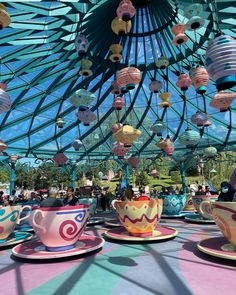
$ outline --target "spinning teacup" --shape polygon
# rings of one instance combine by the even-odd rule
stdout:
[[[83,204],[91,206],[89,208],[90,216],[94,215],[97,207],[97,199],[95,198],[83,198],[79,200],[79,204]]]
[[[15,226],[24,220],[28,219],[30,215],[30,213],[21,218],[20,217],[21,212],[27,208],[31,211],[31,207],[29,206],[22,206],[24,207],[18,206],[8,206],[4,207],[0,206],[0,239],[2,240],[7,238],[14,230]]]
[[[183,193],[183,195],[161,195],[161,197],[163,200],[163,214],[166,215],[179,215],[184,208],[186,203],[186,197]]]
[[[35,232],[48,251],[63,251],[71,249],[75,247],[75,245],[83,231],[85,227],[89,217],[89,205],[80,205],[76,206],[54,207],[43,207],[33,210],[31,215],[30,222]]]
[[[114,200],[112,203],[113,208],[117,211],[119,219],[121,223],[131,235],[136,236],[151,236],[160,219],[162,211],[162,200],[150,199],[152,200],[136,201],[120,201]]]
[[[205,218],[207,219],[211,219],[211,220],[213,219],[211,215],[207,215],[205,212],[205,215],[203,215],[200,209],[200,204],[205,201],[211,201],[213,202],[217,200],[218,199],[218,195],[194,195],[196,196],[192,196],[192,198],[194,206],[199,214]]]
[[[215,202],[205,201],[201,203],[200,208],[201,214],[204,216],[212,216],[212,217],[224,236],[233,246],[236,252],[236,202]]]

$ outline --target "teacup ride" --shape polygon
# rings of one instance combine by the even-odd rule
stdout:
[[[158,223],[160,221],[162,210],[162,200],[150,199],[151,200],[135,201],[120,201],[114,200],[112,203],[113,208],[115,209],[118,215],[120,222],[123,226],[111,229],[105,232],[105,236],[111,239],[122,241],[141,242],[156,241],[168,239],[174,237],[178,234],[178,231],[172,228],[168,227],[159,226]]]
[[[38,238],[34,240],[17,246],[12,249],[13,256],[14,255],[21,258],[32,259],[53,259],[78,255],[94,251],[100,248],[104,245],[104,241],[102,238],[90,235],[83,235],[83,232],[89,218],[89,205],[79,205],[77,206],[47,207],[42,207],[33,209],[30,218],[30,222]]]
[[[193,204],[195,208],[197,211],[197,213],[189,214],[186,217],[185,215],[185,220],[189,222],[195,223],[208,224],[213,224],[215,223],[213,219],[210,215],[208,216],[203,216],[203,215],[200,210],[200,204],[205,201],[215,201],[218,199],[218,195],[194,195],[196,196],[192,196]]]
[[[32,226],[31,226],[29,222],[29,218],[27,219],[23,219],[25,220],[18,222],[20,223],[16,225],[15,230],[20,231],[28,232],[32,232],[34,231]],[[27,216],[29,214],[30,214],[32,208],[34,207],[38,207],[39,203],[37,202],[27,202],[27,206],[30,206],[25,208],[24,209],[21,214],[22,217]],[[25,203],[18,203],[17,205],[24,207]],[[31,209],[28,208],[30,207]]]
[[[172,195],[161,195],[160,197],[163,201],[163,207],[162,218],[183,218],[186,214],[183,212],[182,212],[186,204],[186,198],[185,194],[180,194],[176,195],[174,194]]]
[[[200,241],[197,246],[200,251],[213,256],[226,259],[232,260],[236,260],[236,202],[219,202],[205,201],[201,203],[200,208],[201,214],[206,217],[209,218],[209,217],[213,218],[216,224],[219,228],[223,236],[216,237],[205,239]]]
[[[22,222],[25,220],[29,218],[30,214],[31,207],[30,206],[26,206],[22,207],[17,205],[18,206],[5,206],[7,207],[0,206],[0,247],[6,247],[27,241],[28,240],[32,239],[33,235],[27,232],[23,231],[19,231],[15,230],[16,224]],[[28,214],[27,214],[22,217],[20,217],[22,212],[27,209],[28,210]]]
[[[186,194],[186,204],[182,212],[183,213],[195,213],[196,211],[195,206],[194,206],[191,194],[187,193],[189,194]]]
[[[100,224],[104,222],[104,218],[102,217],[98,217],[94,216],[97,208],[97,198],[83,198],[79,200],[79,204],[88,205],[89,205],[89,219],[87,223],[87,225],[93,225]]]

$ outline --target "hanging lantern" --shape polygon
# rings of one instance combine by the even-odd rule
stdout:
[[[8,148],[8,146],[4,141],[0,140],[0,153],[4,152],[2,151]]]
[[[83,122],[84,126],[89,126],[95,119],[96,121],[96,116],[89,108],[83,109],[79,108],[79,110],[76,114],[76,115],[81,122]]]
[[[109,58],[112,62],[117,62],[121,61],[122,57],[122,52],[123,48],[122,45],[118,44],[113,44],[110,46],[110,50],[112,53]]]
[[[124,148],[124,144],[119,142],[117,142],[113,145],[112,152],[117,156],[119,157],[117,158],[123,158],[125,155],[129,150],[129,148],[125,147]]]
[[[113,92],[111,93],[117,95],[121,94],[121,90],[119,85],[116,80],[111,83],[111,84],[113,88],[111,92]]]
[[[216,108],[220,110],[220,112],[224,112],[228,111],[229,107],[234,99],[236,98],[236,93],[232,92],[228,92],[220,91],[214,96],[213,100],[211,100],[210,105],[211,107]]]
[[[90,69],[93,64],[92,61],[91,61],[87,59],[82,59],[81,62],[81,68],[79,72],[79,75],[86,77],[88,77],[92,75],[93,73],[91,69]]]
[[[6,8],[3,4],[0,4],[0,29],[1,31],[4,27],[8,27],[10,25],[11,21],[10,15],[7,13]]]
[[[162,149],[165,151],[166,155],[171,156],[173,154],[175,147],[174,143],[168,134],[167,136],[164,142],[165,142]]]
[[[236,64],[235,59],[236,45],[236,41],[233,37],[226,35],[220,35],[213,40],[209,41],[206,51],[206,58],[205,63],[207,71],[211,79],[216,80],[216,86],[218,90],[223,90],[228,89],[236,85]]]
[[[184,11],[184,16],[190,20],[185,24],[186,30],[195,30],[201,28],[204,24],[205,23],[204,19],[200,16],[203,10],[203,6],[201,4],[195,3],[186,7]]]
[[[197,66],[199,67],[195,67],[191,68],[189,74],[195,89],[197,93],[202,94],[206,92],[206,88],[208,84],[209,78],[208,74],[205,68],[203,67]]]
[[[124,106],[125,108],[125,103],[122,97],[117,97],[114,99],[113,106],[117,111],[120,111]]]
[[[116,11],[117,16],[123,20],[123,21],[127,22],[135,15],[136,11],[136,10],[133,5],[131,1],[129,0],[122,0],[119,5]]]
[[[136,157],[130,157],[127,161],[130,166],[134,169],[137,168],[138,165],[140,160]]]
[[[181,23],[176,24],[172,29],[172,32],[175,36],[172,42],[175,46],[181,45],[185,44],[188,40],[188,38],[185,34],[185,25]]]
[[[176,86],[180,88],[182,91],[186,91],[188,89],[192,82],[188,74],[185,74],[183,73],[179,75],[178,80],[176,83]]]
[[[163,149],[165,145],[165,140],[163,138],[159,138],[161,139],[156,143],[156,146],[160,148],[161,149]]]
[[[208,119],[204,124],[204,125],[202,126],[207,127],[211,126],[211,123]]]
[[[56,163],[58,166],[62,166],[68,161],[68,157],[66,157],[64,153],[57,153],[53,158],[53,159]]]
[[[150,174],[152,175],[150,176],[154,176],[152,177],[156,178],[158,177],[158,171],[155,169],[153,169]]]
[[[118,142],[119,142],[123,143],[125,147],[130,147],[134,140],[135,141],[142,133],[142,132],[129,125],[123,125],[118,131],[113,134],[114,139]]]
[[[86,106],[91,104],[96,98],[95,94],[92,93],[85,89],[79,89],[70,97],[69,102],[74,105],[74,106],[78,108],[82,105],[84,105]]]
[[[89,43],[87,39],[84,35],[80,34],[82,35],[78,35],[75,40],[75,45],[76,51],[77,51],[79,56],[82,57],[85,55],[86,55],[87,51],[88,51]]]
[[[157,93],[161,90],[162,86],[162,82],[157,80],[153,80],[149,85],[149,88],[152,93]]]
[[[199,127],[204,126],[205,126],[205,124],[210,117],[208,114],[198,111],[197,110],[196,114],[192,115],[191,118],[191,122]]]
[[[57,127],[61,129],[62,128],[63,128],[66,123],[64,119],[62,117],[58,117],[60,118],[57,118],[56,123]]]
[[[171,98],[171,93],[169,92],[162,92],[164,93],[160,93],[159,96],[161,98],[162,102],[160,104],[161,107],[166,108],[170,107],[172,105],[173,104],[169,102],[170,96]]]
[[[121,19],[118,17],[117,17],[113,19],[111,25],[112,31],[116,34],[121,36],[126,34],[130,32],[132,24],[131,21],[126,22]]]
[[[152,125],[150,129],[151,129],[152,132],[158,136],[162,136],[162,132],[166,129],[166,127],[162,121],[160,120],[157,121]]]
[[[128,93],[130,91],[125,87],[121,87],[120,90],[121,88],[121,93],[124,94]]]
[[[0,83],[0,89],[4,90],[5,92],[7,88],[7,84],[3,83]]]
[[[18,156],[16,155],[11,155],[10,158],[10,162],[14,164],[15,164],[18,158]]]
[[[74,151],[79,151],[79,150],[83,145],[83,144],[80,139],[75,139],[73,143],[72,142],[72,147],[76,150]]]
[[[203,6],[201,4],[195,3],[193,4],[192,4],[188,6],[184,9],[184,16],[189,19],[193,17],[193,16],[200,15],[201,15],[201,14],[203,10]]]
[[[216,148],[212,146],[211,146],[204,148],[202,151],[204,156],[208,158],[213,158],[217,155],[217,151],[218,152]]]
[[[140,70],[134,67],[127,67],[120,70],[117,76],[117,80],[118,84],[122,87],[126,87],[126,89],[130,90],[135,88],[135,84],[138,84],[141,80],[141,74]]]
[[[123,128],[123,124],[119,123],[117,123],[113,125],[112,128],[112,133],[114,133],[118,131],[122,126]]]
[[[189,128],[187,128],[184,133],[181,134],[179,138],[179,143],[186,146],[188,148],[195,147],[193,146],[197,145],[200,140],[200,136],[199,132],[192,130]]]
[[[156,62],[157,67],[163,70],[167,68],[169,64],[169,60],[164,56],[162,56],[158,58]]]
[[[10,96],[2,89],[0,89],[0,113],[7,112],[11,107],[11,103]]]

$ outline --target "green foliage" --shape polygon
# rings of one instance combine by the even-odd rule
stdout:
[[[179,171],[172,171],[170,172],[171,176],[171,180],[175,183],[181,183],[181,177]]]
[[[4,183],[8,183],[9,181],[9,174],[6,168],[1,167],[0,174],[0,182]]]

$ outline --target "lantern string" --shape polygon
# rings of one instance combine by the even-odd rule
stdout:
[[[167,135],[169,135],[169,131],[168,120],[168,107],[166,110],[166,121],[167,131]]]
[[[187,129],[189,127],[188,116],[187,103],[186,94],[185,96],[185,92],[184,90],[184,95],[185,105],[186,119],[187,125]]]
[[[217,4],[216,0],[213,0],[215,13],[217,28],[217,32],[221,32],[220,27],[220,22],[218,12]]]

